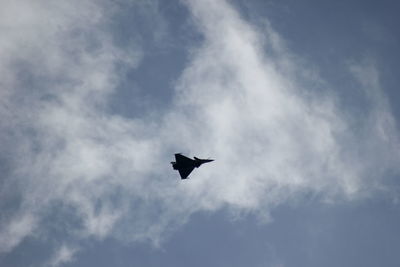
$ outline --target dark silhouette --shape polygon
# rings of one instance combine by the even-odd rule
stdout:
[[[191,159],[178,153],[175,156],[176,161],[171,163],[174,169],[179,171],[181,178],[182,179],[186,179],[193,170],[194,168],[198,168],[200,166],[204,163],[207,163],[213,161],[212,159],[200,159],[196,157],[193,158],[195,159]]]

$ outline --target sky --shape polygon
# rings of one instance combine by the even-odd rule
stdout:
[[[2,0],[0,4],[0,190],[0,266],[24,266],[249,266],[262,267],[319,266],[399,266],[400,230],[400,138],[399,131],[400,109],[398,83],[400,29],[396,1],[252,0],[86,0],[56,1]],[[194,171],[186,181],[170,165],[175,153],[216,160]]]

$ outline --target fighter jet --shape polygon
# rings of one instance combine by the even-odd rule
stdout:
[[[207,163],[215,160],[210,159],[200,159],[196,157],[193,158],[195,159],[191,159],[179,153],[175,154],[175,156],[176,161],[175,162],[171,162],[172,165],[174,170],[178,170],[182,179],[186,179],[193,170],[195,168],[196,168],[200,167],[203,163]]]

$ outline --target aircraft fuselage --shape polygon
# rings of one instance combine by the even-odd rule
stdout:
[[[174,170],[178,170],[180,174],[182,179],[186,179],[193,169],[196,168],[200,167],[201,165],[205,163],[211,162],[214,160],[210,159],[200,159],[196,157],[193,158],[195,159],[191,159],[180,154],[175,154],[176,161],[171,163]]]

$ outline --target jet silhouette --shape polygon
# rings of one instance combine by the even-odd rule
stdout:
[[[200,159],[196,157],[193,158],[195,159],[191,159],[178,153],[174,155],[176,160],[175,162],[171,162],[172,165],[174,170],[178,170],[182,179],[186,179],[193,170],[195,168],[199,168],[202,164],[210,162],[215,160],[209,159]]]

